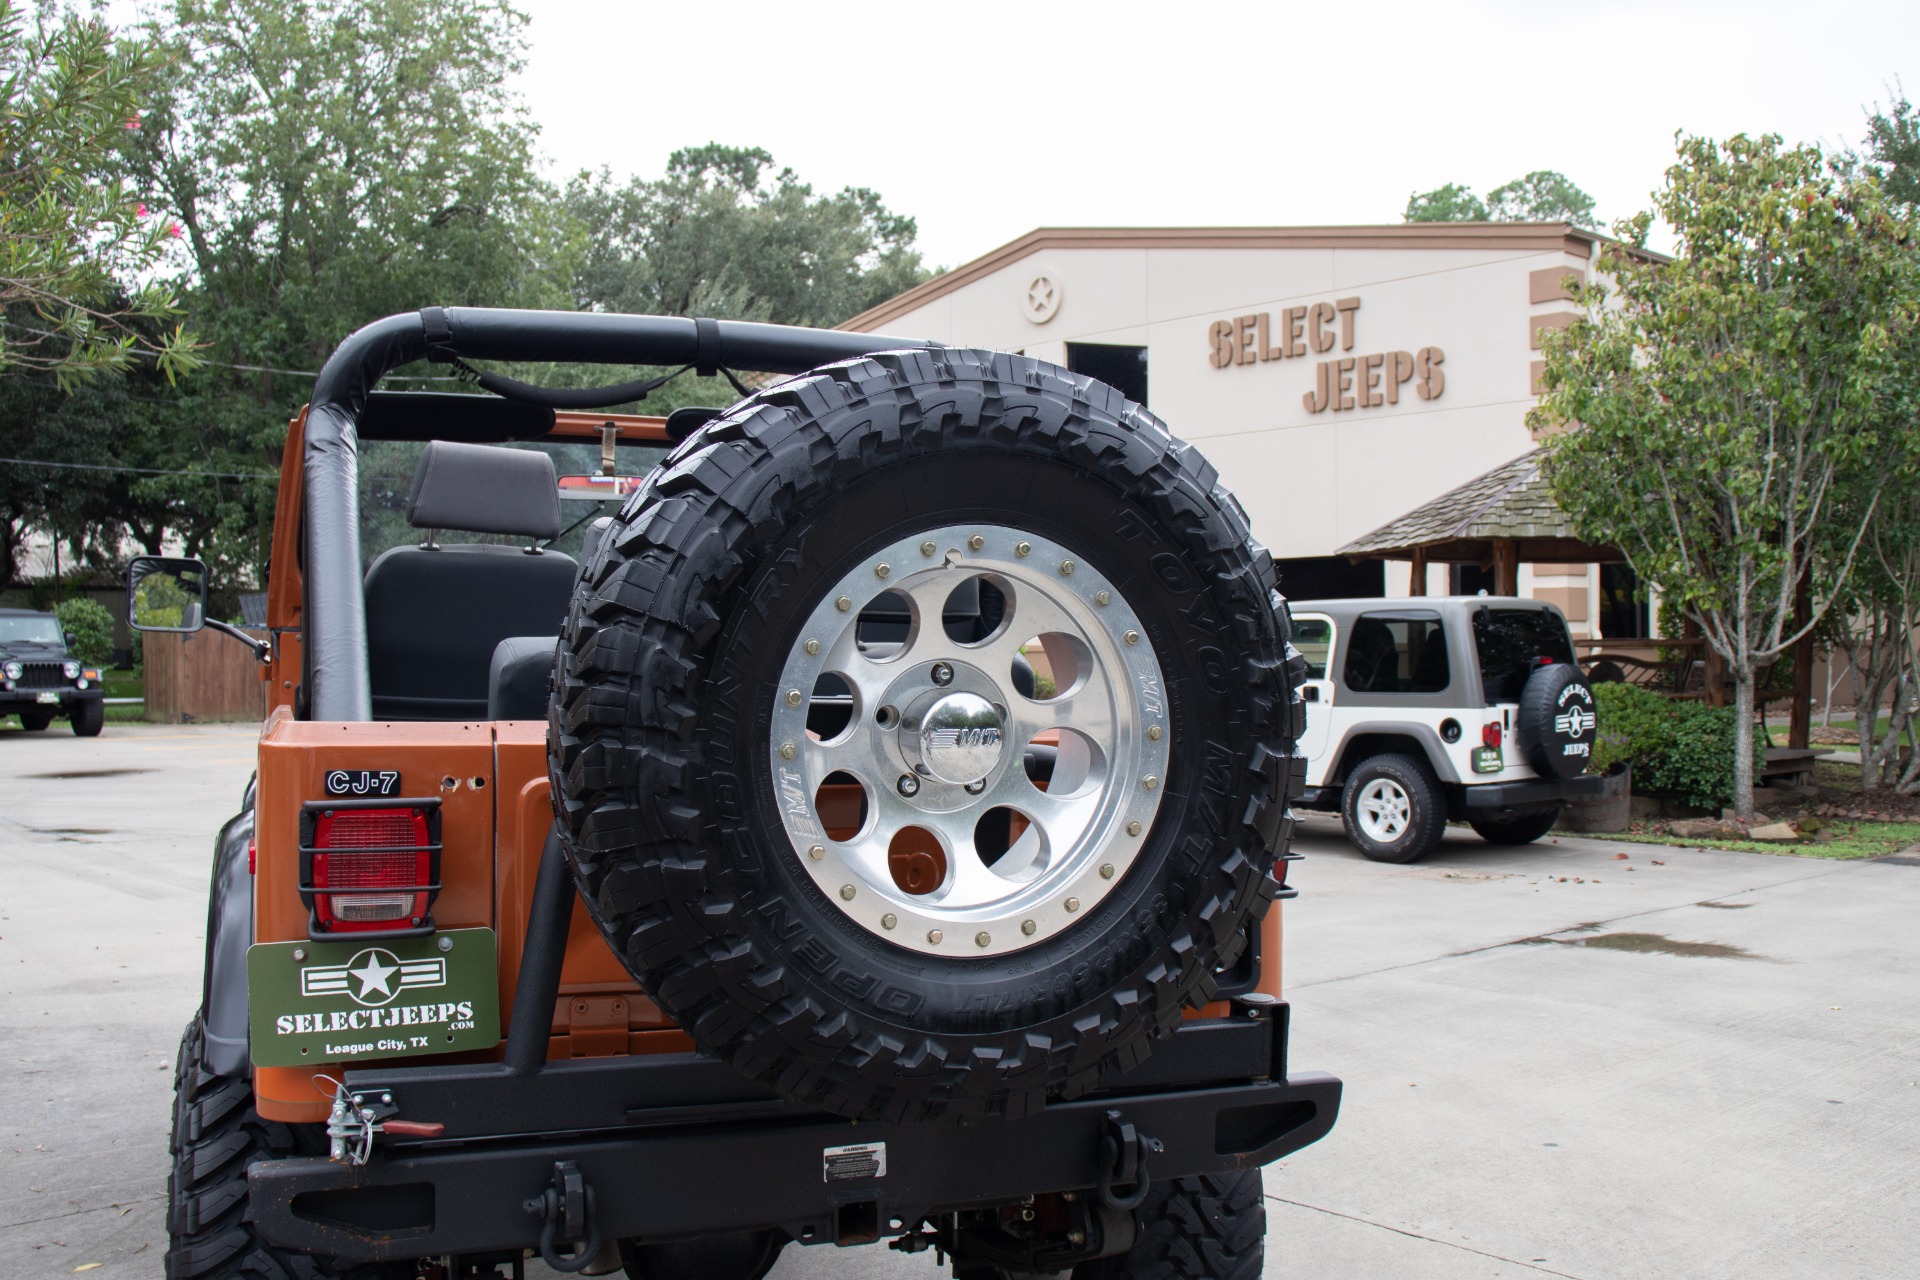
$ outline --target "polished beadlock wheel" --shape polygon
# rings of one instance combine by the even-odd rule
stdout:
[[[1027,530],[979,523],[916,531],[870,555],[822,592],[782,670],[769,738],[769,759],[793,851],[823,893],[861,927],[907,949],[937,954],[993,955],[1021,949],[1050,937],[1104,898],[1129,868],[1158,810],[1170,750],[1162,670],[1125,595],[1087,563],[1084,552]]]

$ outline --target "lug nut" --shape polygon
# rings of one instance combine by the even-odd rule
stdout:
[[[793,760],[797,753],[797,749],[793,743],[789,742],[781,744],[779,748],[779,753],[782,759],[787,760]]]
[[[1080,900],[1076,897],[1070,897],[1065,900],[1064,905],[1066,911],[1070,913],[1077,912],[1080,906]]]
[[[1032,549],[1031,544],[1025,541],[1022,541],[1016,544],[1015,551],[1018,556],[1023,557],[1030,555]]]
[[[846,901],[851,901],[856,895],[856,886],[849,884],[842,886],[839,890],[839,896]]]
[[[1148,727],[1146,735],[1150,741],[1159,741],[1163,736],[1163,731],[1160,726],[1154,725]]]
[[[1021,928],[1023,935],[1032,936],[1037,932],[1037,924],[1033,919],[1022,921]]]
[[[875,571],[877,577],[884,579],[890,576],[891,569],[887,563],[883,562],[876,566]]]
[[[897,918],[892,912],[882,915],[880,923],[884,929],[891,930],[897,926]]]
[[[821,645],[819,640],[810,638],[805,643],[804,648],[806,653],[810,655],[817,655],[821,649]]]
[[[964,789],[969,795],[978,795],[984,792],[986,785],[985,779],[981,779],[965,784]]]
[[[1103,863],[1099,869],[1099,875],[1104,879],[1112,879],[1115,873],[1115,868],[1113,864],[1109,863]]]
[[[943,935],[940,930],[937,929],[928,931],[927,940],[930,944],[938,945],[943,940]]]
[[[849,596],[843,595],[836,599],[835,604],[838,611],[845,612],[850,610],[853,602]]]
[[[1111,593],[1105,590],[1100,590],[1095,593],[1094,598],[1096,604],[1104,607],[1111,603]]]
[[[991,942],[991,938],[989,933],[985,931],[977,933],[975,939],[976,945],[983,948],[989,946]]]
[[[912,774],[902,774],[896,785],[899,793],[905,797],[911,797],[916,795],[920,788],[919,782]]]
[[[1157,789],[1159,781],[1156,775],[1149,774],[1142,778],[1142,784],[1143,788],[1150,791]]]
[[[950,684],[954,678],[954,669],[950,664],[943,662],[936,662],[932,667],[930,672],[931,678],[936,685],[943,686]]]
[[[809,858],[813,860],[821,860],[824,856],[824,847],[820,845],[816,844],[809,847],[807,851]]]
[[[797,707],[801,705],[804,700],[802,693],[797,689],[790,689],[786,695],[786,701],[789,706]]]
[[[1073,561],[1069,559],[1061,562],[1059,566],[1059,573],[1064,576],[1071,576],[1075,570],[1075,566]]]
[[[1126,829],[1128,835],[1135,837],[1140,835],[1142,828],[1142,824],[1136,820],[1128,823]]]
[[[1126,644],[1130,645],[1136,645],[1139,641],[1140,637],[1137,631],[1129,629],[1124,634],[1123,638]]]
[[[969,537],[967,543],[969,549],[977,551],[981,549],[984,545],[984,538],[980,535],[976,534]]]
[[[936,543],[931,540],[925,540],[920,545],[920,551],[923,556],[930,557],[934,555],[936,550]]]

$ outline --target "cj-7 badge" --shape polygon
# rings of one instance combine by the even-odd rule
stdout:
[[[396,770],[346,770],[336,769],[328,772],[324,779],[324,789],[327,795],[336,797],[353,796],[389,796],[397,794],[401,774]]]

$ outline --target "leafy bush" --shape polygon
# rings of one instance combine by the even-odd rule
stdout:
[[[1736,714],[1734,707],[1711,707],[1702,702],[1679,702],[1624,683],[1605,683],[1595,686],[1599,732],[1593,759],[1594,768],[1604,771],[1616,763],[1629,763],[1634,769],[1633,787],[1636,793],[1662,795],[1699,808],[1720,808],[1732,800]],[[1764,761],[1767,740],[1763,726],[1755,719],[1755,761]]]
[[[70,636],[69,650],[72,656],[89,665],[98,666],[106,664],[112,655],[115,622],[106,608],[90,598],[78,597],[60,602],[53,611],[62,628]]]

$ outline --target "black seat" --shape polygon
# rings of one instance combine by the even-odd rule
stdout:
[[[559,636],[578,567],[570,556],[535,546],[461,545],[435,546],[430,539],[425,545],[392,548],[375,560],[365,578],[369,669],[375,718],[393,720],[481,720],[488,717],[491,668],[496,648],[507,637]],[[428,444],[418,464],[407,506],[408,523],[417,528],[514,535],[532,542],[557,536],[562,527],[553,462],[542,452],[436,441]]]
[[[490,663],[487,705],[487,720],[545,719],[558,636],[514,636],[499,641]],[[584,530],[581,563],[590,565],[597,547],[614,522],[605,516],[594,519]]]

